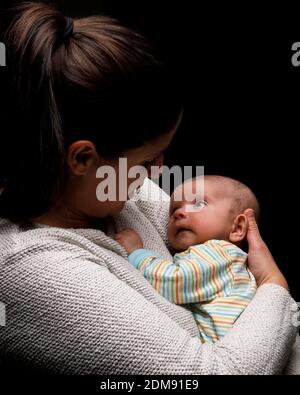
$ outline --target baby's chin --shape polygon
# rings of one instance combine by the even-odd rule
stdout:
[[[196,240],[195,236],[191,231],[185,230],[184,230],[177,235],[172,237],[171,244],[174,249],[179,252],[187,250],[190,246],[197,244],[199,244],[198,240]]]

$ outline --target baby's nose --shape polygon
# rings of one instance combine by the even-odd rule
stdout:
[[[174,215],[175,219],[185,218],[186,216],[186,212],[184,208],[185,207],[180,207],[182,208],[178,208],[175,212]]]

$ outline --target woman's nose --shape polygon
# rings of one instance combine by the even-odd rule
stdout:
[[[160,167],[163,166],[164,154],[160,154],[156,159],[155,161],[155,165]]]
[[[147,172],[148,170],[148,177],[151,178],[159,178],[161,174],[161,168],[163,165],[164,154],[161,154],[151,162],[151,163],[148,167]],[[159,169],[155,169],[155,172],[153,168],[154,166],[159,167]]]

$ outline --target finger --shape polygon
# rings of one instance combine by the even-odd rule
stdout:
[[[248,221],[249,227],[250,230],[254,230],[256,231],[258,230],[258,226],[255,217],[254,210],[252,209],[246,209],[244,213],[246,216]]]
[[[246,216],[248,221],[248,225],[247,240],[248,240],[249,246],[257,242],[261,242],[262,240],[257,223],[255,217],[254,210],[252,209],[247,209],[244,213]]]

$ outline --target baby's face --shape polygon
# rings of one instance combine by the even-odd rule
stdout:
[[[174,201],[174,192],[171,197],[170,208],[170,214],[168,226],[168,238],[173,248],[177,251],[184,251],[189,247],[196,244],[200,244],[212,239],[227,240],[234,220],[232,205],[233,200],[227,185],[211,180],[204,180],[204,194],[199,187],[199,182],[198,187],[199,194],[203,199],[196,198],[192,201],[186,198],[184,192],[182,201]],[[183,185],[192,182],[192,192],[196,193],[196,184],[194,180],[188,181],[179,187],[182,192]],[[190,211],[191,204],[195,204],[196,211]]]

